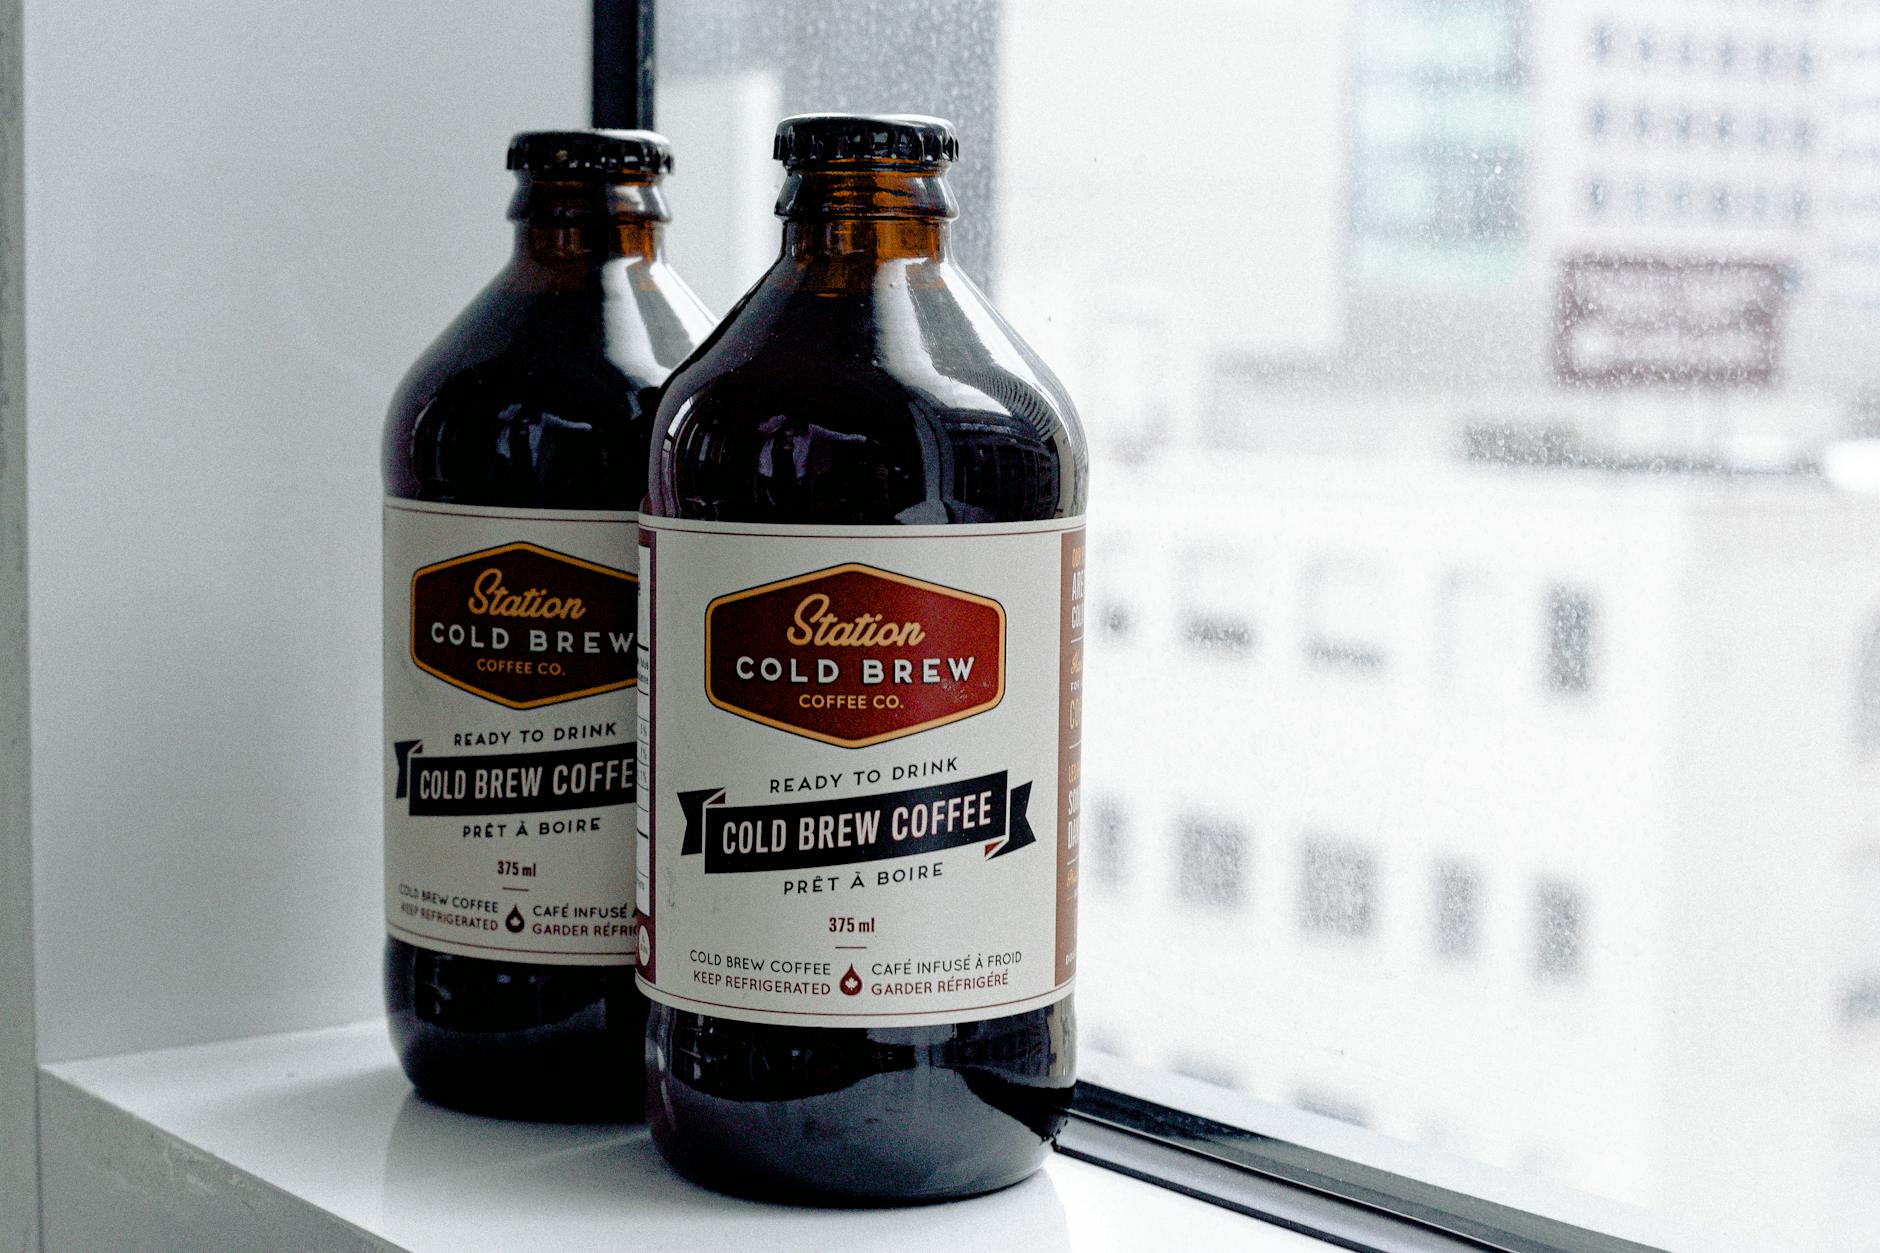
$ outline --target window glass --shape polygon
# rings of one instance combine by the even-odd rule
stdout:
[[[1880,7],[1865,3],[1548,4],[1530,0],[951,0],[691,0],[660,6],[660,125],[676,143],[674,261],[718,309],[738,298],[777,248],[768,130],[784,112],[839,108],[939,112],[962,129],[956,257],[1077,397],[1093,457],[1080,1033],[1089,1047],[1670,1216],[1718,1234],[1693,1246],[1837,1250],[1872,1246],[1880,1173],[1880,894],[1873,889],[1880,766]]]

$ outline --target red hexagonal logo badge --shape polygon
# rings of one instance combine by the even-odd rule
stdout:
[[[411,658],[420,669],[467,692],[511,708],[528,709],[625,688],[636,684],[637,579],[629,573],[524,542],[517,542],[460,556],[419,569],[412,578]]]
[[[1006,615],[998,601],[866,565],[849,563],[713,599],[706,611],[706,688],[716,707],[772,727],[847,748],[865,747],[958,721],[998,706],[1005,691]]]

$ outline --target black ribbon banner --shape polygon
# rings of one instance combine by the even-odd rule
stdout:
[[[678,795],[685,824],[682,855],[704,854],[706,874],[794,870],[887,860],[983,843],[987,859],[1003,856],[1037,841],[1026,812],[1032,785],[1029,781],[1008,790],[1006,772],[892,793],[797,803],[727,807],[723,789],[703,789]]]
[[[563,750],[432,758],[423,755],[422,741],[404,741],[393,744],[397,763],[396,798],[409,798],[409,814],[443,816],[546,812],[634,803],[637,744],[631,741]]]

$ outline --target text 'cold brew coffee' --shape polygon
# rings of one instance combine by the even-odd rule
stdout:
[[[507,159],[519,182],[510,210],[518,242],[511,262],[410,370],[390,408],[384,440],[384,625],[386,990],[392,1033],[408,1075],[423,1094],[466,1109],[525,1117],[591,1119],[637,1117],[643,1086],[637,1065],[646,1008],[633,983],[632,878],[637,660],[636,529],[656,387],[709,329],[710,318],[663,261],[660,229],[667,216],[659,183],[672,164],[666,141],[645,131],[531,133],[515,137]]]
[[[943,177],[958,148],[949,125],[928,117],[811,115],[781,123],[783,249],[776,263],[668,385],[655,422],[649,505],[641,520],[643,781],[638,886],[640,979],[649,996],[647,1115],[658,1147],[683,1174],[721,1190],[794,1201],[857,1203],[937,1199],[995,1189],[1031,1174],[1061,1124],[1073,1081],[1076,864],[1087,454],[1065,391],[952,261],[947,244],[954,203]]]

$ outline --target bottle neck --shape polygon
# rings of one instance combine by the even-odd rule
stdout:
[[[517,190],[507,216],[516,223],[515,264],[569,274],[595,269],[616,258],[663,259],[664,253],[663,224],[671,218],[662,191],[650,177],[626,181],[553,181],[519,174]]]
[[[931,166],[799,168],[788,172],[777,202],[777,214],[784,219],[783,255],[802,264],[822,258],[839,258],[850,261],[941,260],[947,256],[950,220],[957,214],[956,204],[939,169]]]

